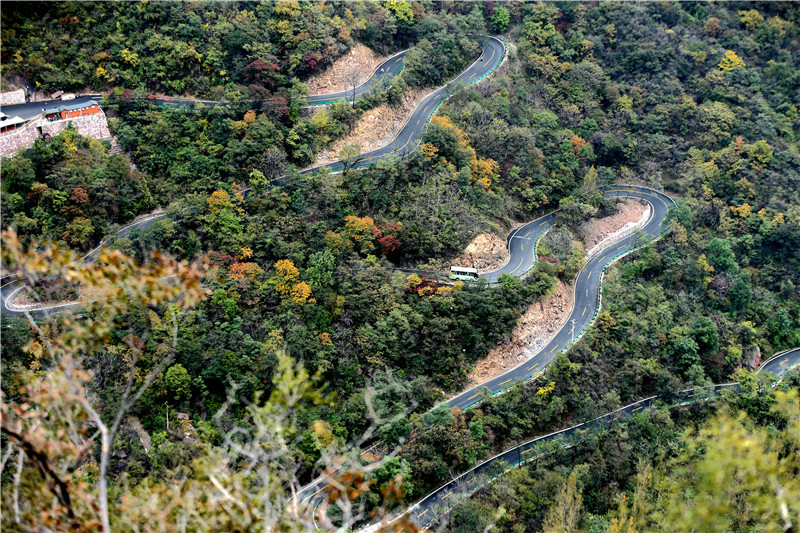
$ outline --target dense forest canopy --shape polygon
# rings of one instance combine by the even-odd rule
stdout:
[[[791,373],[775,392],[761,390],[750,370],[769,354],[800,346],[800,9],[793,3],[609,2],[314,2],[283,0],[276,2],[3,3],[2,82],[46,93],[56,90],[102,91],[110,129],[126,153],[110,154],[110,144],[67,131],[2,161],[2,226],[15,231],[4,239],[33,254],[48,242],[83,253],[109,234],[111,251],[98,268],[119,291],[152,286],[135,281],[134,266],[117,276],[112,265],[142,265],[155,280],[163,254],[194,265],[203,280],[195,301],[138,298],[90,308],[86,323],[55,320],[45,327],[3,316],[3,406],[44,406],[14,415],[22,428],[42,427],[42,441],[63,439],[72,430],[36,417],[46,410],[73,413],[86,432],[113,420],[129,390],[139,392],[106,457],[112,512],[121,530],[136,530],[137,518],[123,502],[200,500],[211,478],[239,488],[253,482],[269,494],[233,494],[249,503],[270,498],[276,514],[253,519],[301,529],[299,518],[282,509],[284,488],[308,482],[338,452],[360,458],[358,445],[400,445],[397,455],[369,473],[353,498],[367,510],[411,504],[453,475],[524,439],[587,420],[638,399],[735,379],[749,384],[745,394],[718,404],[655,411],[514,472],[453,512],[452,531],[480,531],[491,523],[506,531],[628,531],[657,529],[662,516],[678,532],[692,527],[676,510],[706,479],[697,473],[723,453],[711,444],[718,433],[729,443],[747,432],[784,463],[767,465],[782,483],[796,473],[797,441],[791,434],[798,381]],[[583,222],[616,211],[596,187],[631,182],[666,191],[677,199],[666,237],[625,258],[604,277],[603,310],[581,341],[553,362],[544,374],[464,412],[430,409],[465,386],[472,367],[509,336],[520,313],[550,294],[557,281],[570,282],[587,259],[577,231]],[[403,160],[390,159],[343,173],[301,173],[330,143],[351,133],[366,110],[382,105],[400,106],[408,89],[440,87],[476,59],[485,33],[503,33],[510,46],[506,62],[478,85],[457,87],[426,127],[420,148]],[[539,252],[547,258],[522,279],[506,277],[496,286],[448,283],[398,268],[442,269],[478,232],[498,232],[559,208],[558,219]],[[303,108],[304,79],[326,68],[358,42],[384,55],[410,47],[403,72],[382,91],[316,111]],[[59,464],[78,493],[92,499],[102,450],[72,446]],[[13,529],[38,523],[36,501],[53,498],[26,458],[24,517],[16,519],[9,491],[3,490],[3,524]],[[148,93],[227,100],[233,105],[172,108],[152,104]],[[726,508],[708,528],[759,528],[765,518]],[[212,502],[204,501],[196,515],[224,530],[244,527]],[[168,216],[118,239],[116,228],[161,205]],[[65,390],[76,379],[97,409],[95,420],[72,392],[53,398],[34,390]],[[758,508],[769,489],[748,477],[737,495]],[[26,268],[48,279],[43,264],[69,273],[66,255],[45,256]],[[247,433],[283,450],[280,461],[255,445]],[[14,484],[16,456],[3,469],[4,488]],[[70,375],[58,360],[65,355],[87,374]],[[70,277],[71,283],[99,283],[88,270]],[[77,510],[90,529],[97,511],[89,506]],[[178,523],[172,503],[163,506],[164,523]],[[248,457],[272,464],[267,470],[248,470]],[[53,511],[55,529],[69,527],[65,513]],[[347,509],[337,504],[334,519],[346,522]],[[97,333],[90,325],[105,320],[109,327]],[[3,261],[25,268],[11,253]]]

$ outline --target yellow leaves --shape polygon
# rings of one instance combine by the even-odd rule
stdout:
[[[672,233],[672,237],[673,243],[679,246],[684,247],[688,245],[688,234],[684,226],[677,222],[674,218],[670,223],[670,228]]]
[[[700,279],[706,287],[713,279],[710,274],[714,271],[714,267],[709,263],[706,254],[701,254],[698,258],[696,264],[697,267],[700,272]]]
[[[753,9],[746,11],[742,10],[737,13],[739,15],[740,21],[748,30],[752,31],[756,29],[763,24],[764,20],[763,16],[755,9]]]
[[[605,26],[604,28],[606,35],[606,41],[608,44],[612,44],[616,43],[617,29],[613,23]]]
[[[327,346],[332,344],[333,342],[331,338],[329,333],[325,332],[321,334],[320,333],[319,338],[323,346]]]
[[[470,147],[470,143],[469,138],[465,132],[453,124],[452,120],[446,116],[435,116],[431,118],[431,123],[439,126],[456,134],[459,139],[459,148],[466,148]]]
[[[487,178],[481,178],[477,180],[476,179],[476,184],[483,188],[484,191],[488,191],[491,187],[491,180]]]
[[[718,66],[724,72],[728,72],[732,71],[736,69],[745,67],[745,63],[735,52],[731,50],[727,50],[724,55]]]
[[[97,78],[104,79],[109,82],[113,82],[116,79],[114,75],[106,70],[103,66],[98,66],[95,71]]]
[[[344,218],[345,222],[345,233],[352,239],[357,241],[367,236],[371,236],[374,225],[374,220],[370,217],[358,217],[351,215],[349,215]]]
[[[138,54],[132,51],[128,48],[124,48],[120,53],[124,61],[130,64],[131,66],[136,67],[139,65],[140,61]]]
[[[308,299],[311,294],[311,286],[304,282],[301,282],[296,284],[292,287],[290,296],[295,303],[303,303]]]
[[[272,282],[275,284],[276,290],[281,296],[288,297],[297,304],[307,302],[312,291],[311,287],[307,283],[299,281],[299,271],[291,261],[287,260],[280,260],[274,264],[276,272]]]
[[[774,216],[770,216],[766,208],[762,208],[759,212],[756,213],[757,215],[762,221],[767,222],[769,221],[774,222],[777,224],[781,224],[785,223],[785,217],[784,213],[778,212]]]
[[[436,289],[434,296],[444,298],[451,297],[453,292],[454,292],[455,288],[450,286],[441,286]],[[463,287],[463,282],[462,285]]]
[[[253,110],[248,110],[245,114],[243,118],[244,122],[248,124],[251,124],[255,122],[257,118],[256,112]]]
[[[224,190],[220,189],[211,194],[207,201],[209,209],[213,214],[219,214],[224,208],[232,206],[231,205],[230,195]]]
[[[422,280],[418,274],[413,273],[406,277],[405,285],[408,289],[412,290],[419,286],[422,282]]]
[[[276,271],[275,285],[278,292],[283,295],[287,295],[291,292],[292,288],[299,278],[299,271],[291,261],[287,260],[280,260],[274,264]]]
[[[301,12],[300,3],[296,0],[278,0],[275,4],[275,15],[283,16],[291,18],[299,16]]]
[[[247,259],[253,256],[253,250],[249,247],[245,246],[240,248],[239,254],[239,258],[242,259]]]
[[[422,152],[424,157],[428,159],[432,158],[438,151],[437,147],[430,143],[425,143],[421,146]]]
[[[544,387],[538,389],[537,391],[537,395],[544,398],[554,391],[555,387],[555,382],[550,382]]]
[[[472,172],[473,181],[488,191],[491,186],[493,180],[498,176],[499,166],[497,162],[490,158],[485,160],[480,160],[476,159],[473,161]]]
[[[290,20],[280,20],[276,26],[278,31],[282,36],[286,37],[291,35],[293,30]]]
[[[744,202],[741,206],[737,207],[733,206],[729,209],[735,214],[742,218],[746,218],[752,214],[752,209],[750,205]]]

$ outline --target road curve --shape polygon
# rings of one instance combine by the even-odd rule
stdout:
[[[393,141],[383,147],[363,154],[355,167],[365,166],[391,157],[404,158],[415,150],[421,139],[427,123],[438,107],[450,94],[454,85],[461,83],[472,84],[493,72],[502,62],[505,57],[505,46],[502,40],[495,37],[489,37],[483,48],[480,56],[463,72],[444,86],[437,89],[422,100],[414,110],[410,118]],[[302,173],[310,173],[325,168],[338,172],[344,168],[343,162],[338,161],[308,169]]]
[[[624,185],[614,185],[605,190],[605,197],[635,198],[647,202],[651,208],[651,217],[639,231],[603,249],[590,258],[575,278],[575,295],[573,308],[565,324],[548,344],[532,357],[509,371],[472,388],[447,401],[446,406],[465,409],[481,400],[485,394],[495,394],[539,373],[554,359],[571,345],[594,319],[599,308],[601,279],[604,269],[615,259],[645,242],[659,237],[665,230],[665,220],[670,206],[674,205],[673,200],[665,194],[644,187]],[[520,276],[532,268],[536,260],[536,241],[552,224],[558,212],[554,212],[528,223],[514,231],[508,238],[510,257],[508,263],[496,271],[481,274],[481,278],[493,283],[503,274]]]
[[[616,423],[653,406],[660,401],[666,401],[670,405],[683,405],[717,396],[727,390],[740,392],[740,383],[734,382],[703,387],[696,387],[681,391],[669,398],[655,396],[643,399],[583,423],[533,439],[493,456],[475,467],[447,482],[411,507],[393,518],[392,522],[408,514],[412,521],[424,529],[448,511],[459,501],[495,478],[504,473],[510,468],[529,461],[545,451],[544,446],[548,444],[567,445],[583,438],[583,434],[592,429],[608,429]],[[800,348],[795,348],[777,354],[765,362],[757,372],[771,372],[779,378],[791,368],[800,363]],[[381,522],[362,529],[362,533],[370,533],[387,524]]]
[[[341,99],[350,100],[357,98],[367,93],[375,87],[379,87],[392,79],[398,75],[402,69],[406,55],[409,50],[404,50],[390,57],[377,66],[369,78],[363,83],[354,89],[324,94],[312,95],[304,97],[308,105],[323,105],[333,103]]]
[[[15,275],[9,275],[0,280],[0,311],[3,315],[16,316],[26,315],[35,318],[42,318],[52,314],[68,311],[73,312],[79,310],[81,306],[80,302],[59,305],[41,306],[27,310],[12,303],[29,281],[25,279],[20,279]],[[143,229],[166,215],[157,215],[146,219],[127,225],[114,234],[118,239],[126,236],[135,229]],[[107,238],[81,258],[81,262],[92,262],[97,259],[102,248],[109,238]]]

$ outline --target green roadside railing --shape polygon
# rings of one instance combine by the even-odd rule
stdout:
[[[457,477],[433,493],[429,494],[426,499],[452,485],[462,482],[465,489],[449,499],[447,504],[443,506],[437,504],[431,508],[433,516],[423,524],[418,524],[425,530],[438,519],[459,504],[458,497],[467,497],[487,484],[504,475],[509,471],[545,454],[545,445],[550,444],[559,447],[574,445],[584,440],[588,431],[594,432],[608,429],[654,407],[665,406],[670,408],[677,407],[700,401],[705,401],[719,397],[729,390],[740,392],[740,386],[738,382],[687,389],[677,394],[678,398],[666,402],[659,396],[650,397],[634,402],[614,411],[607,413],[583,423],[546,435],[534,438],[502,452]],[[517,461],[510,462],[503,459],[516,452]],[[492,471],[491,475],[474,473],[478,468]],[[455,487],[451,492],[456,492]]]

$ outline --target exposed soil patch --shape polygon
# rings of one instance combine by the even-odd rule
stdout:
[[[486,358],[477,363],[468,378],[468,385],[465,390],[503,373],[507,371],[533,356],[552,339],[565,323],[573,305],[574,297],[574,287],[559,281],[556,285],[553,294],[533,304],[520,318],[511,335],[511,339],[489,352]]]
[[[582,238],[589,257],[610,243],[624,237],[644,223],[649,215],[649,209],[642,203],[632,199],[618,204],[619,212],[611,216],[598,219],[589,220],[581,226],[579,233]]]
[[[477,363],[469,376],[466,390],[507,371],[533,356],[550,341],[566,322],[574,302],[574,287],[559,281],[556,285],[553,294],[531,305],[520,318],[511,335],[511,339],[491,351],[484,359]],[[620,205],[620,211],[615,215],[589,221],[583,225],[580,231],[587,249],[592,253],[596,249],[604,248],[611,242],[624,237],[646,222],[649,215],[649,207],[635,200],[628,200]],[[471,247],[491,258],[492,253],[500,265],[504,264],[506,255],[505,242],[495,236],[484,237],[482,234],[478,236],[467,248],[462,258],[469,258],[468,252]],[[497,245],[498,241],[502,243],[503,259],[499,260],[501,254]],[[470,266],[469,262],[454,263],[455,264]],[[489,266],[486,270],[493,269],[497,266]]]
[[[362,154],[382,147],[390,143],[397,135],[406,123],[419,102],[432,91],[428,90],[414,90],[403,94],[401,106],[394,107],[387,105],[382,105],[367,111],[363,114],[355,128],[346,136],[333,142],[326,149],[319,152],[316,160],[309,168],[337,161],[339,160],[339,152],[347,144],[356,143],[360,145]]]
[[[494,234],[488,233],[483,233],[476,236],[467,246],[461,256],[452,260],[451,265],[456,266],[475,268],[480,272],[493,271],[504,265],[508,260],[508,253],[506,240]]]
[[[353,48],[335,61],[330,67],[314,75],[305,82],[311,95],[332,93],[352,89],[353,86],[348,78],[352,72],[356,86],[366,81],[371,75],[376,67],[388,57],[379,55],[372,50],[358,42]]]

